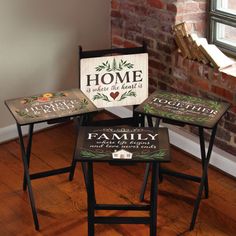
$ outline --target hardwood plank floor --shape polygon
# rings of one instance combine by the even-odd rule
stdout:
[[[22,191],[22,175],[23,171],[20,156],[20,149],[18,139],[0,145],[0,236],[11,236],[20,235],[37,236],[41,235],[56,236],[87,236],[87,212],[86,193],[80,165],[77,165],[75,176],[72,182],[68,182],[68,175],[64,174],[32,181],[33,189],[41,228],[40,232],[35,232],[27,192]],[[185,235],[210,236],[214,235],[218,236],[236,236],[236,180],[210,168],[209,173],[210,190],[209,199],[202,199],[195,229],[190,232],[188,230],[193,208],[194,199],[197,191],[197,184],[172,177],[166,176],[159,186],[158,211],[158,235],[163,236]],[[103,203],[138,203],[139,192],[145,168],[144,163],[131,166],[111,166],[103,162],[102,164],[95,164],[94,170],[97,201]],[[70,165],[75,139],[74,125],[70,123],[34,134],[30,169],[31,173]],[[144,236],[149,235],[149,228],[145,225],[96,225],[96,235],[105,236]],[[172,162],[164,165],[168,168],[196,175],[201,172],[201,164],[182,151],[172,146]],[[103,213],[107,215],[144,215],[147,213],[119,212],[113,211]],[[145,197],[148,198],[150,184]]]

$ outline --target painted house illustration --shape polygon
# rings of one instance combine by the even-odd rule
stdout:
[[[132,155],[133,155],[132,153],[127,151],[123,149],[117,151],[115,150],[112,154],[113,159],[132,159]]]

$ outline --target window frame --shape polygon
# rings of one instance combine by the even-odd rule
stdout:
[[[224,52],[230,56],[236,58],[236,47],[232,45],[225,43],[221,41],[217,40],[217,23],[221,23],[226,25],[229,26],[236,28],[236,15],[223,11],[217,9],[217,0],[210,0],[209,13],[209,27],[208,38],[209,42],[214,44],[217,46]]]

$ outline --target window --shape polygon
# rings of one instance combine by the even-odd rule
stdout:
[[[234,57],[236,57],[236,0],[210,0],[209,26],[209,41],[217,46],[223,51],[228,54]]]

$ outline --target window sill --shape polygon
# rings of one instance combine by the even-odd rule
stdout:
[[[236,63],[231,66],[220,70],[220,72],[222,72],[226,74],[231,76],[236,77]]]

